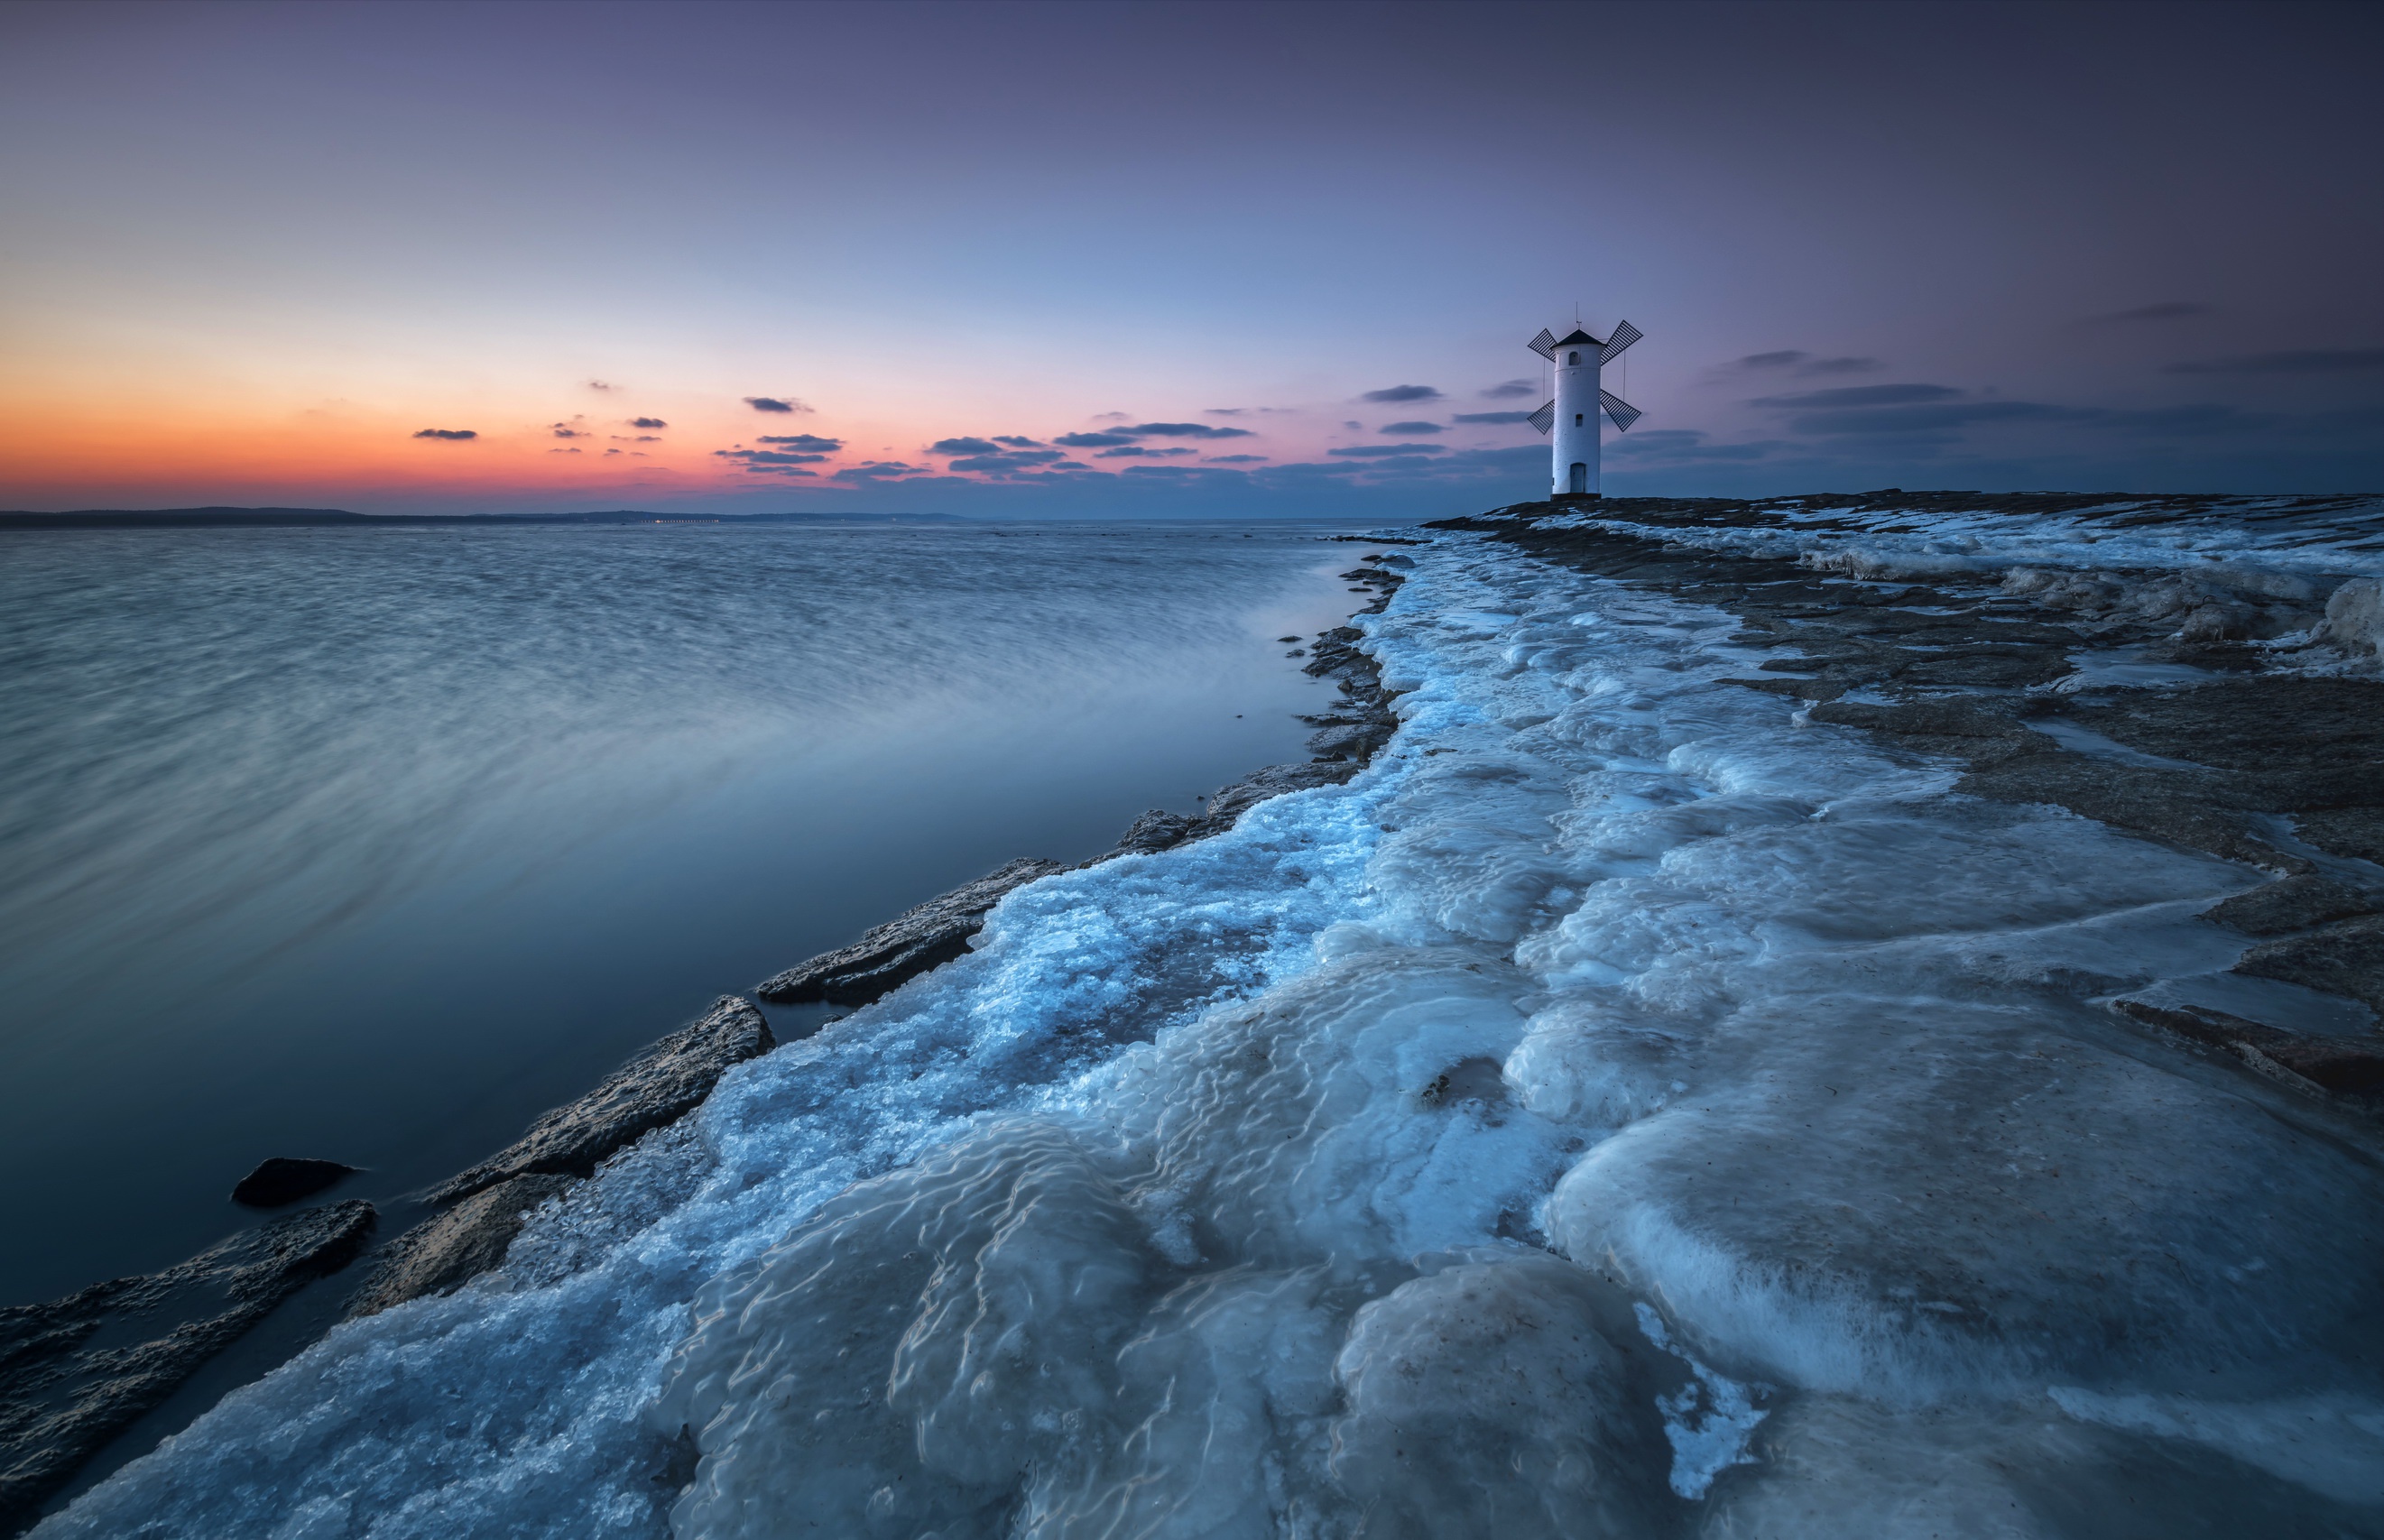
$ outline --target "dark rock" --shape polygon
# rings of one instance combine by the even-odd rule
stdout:
[[[2252,936],[2275,936],[2310,928],[2332,920],[2370,913],[2375,907],[2361,894],[2342,885],[2316,876],[2301,876],[2269,883],[2235,896],[2204,912],[2200,917]]]
[[[2304,1091],[2340,1097],[2372,1104],[2384,1099],[2384,1052],[2361,1040],[2298,1035],[2207,1008],[2170,1006],[2125,998],[2113,1002],[2123,1014],[2199,1043],[2229,1051],[2257,1072]]]
[[[1818,705],[1809,714],[1812,720],[1906,736],[1973,738],[1992,738],[2029,731],[2017,721],[2013,707],[2005,702],[1956,697],[1886,704],[1839,702]]]
[[[2270,674],[2216,681],[2188,689],[2131,691],[2105,705],[2080,705],[2067,714],[2091,729],[2140,751],[2232,771],[2266,775],[2283,764],[2312,772],[2346,771],[2368,775],[2366,802],[2384,799],[2384,681]]]
[[[2291,983],[2361,1001],[2384,1019],[2384,914],[2366,914],[2340,920],[2310,932],[2254,946],[2234,966],[2238,974]]]
[[[1264,767],[1221,789],[1210,801],[1205,832],[1222,832],[1230,829],[1243,813],[1260,801],[1290,792],[1330,785],[1345,784],[1363,768],[1357,761],[1282,764]]]
[[[1127,854],[1150,853],[1167,850],[1209,832],[1205,818],[1173,813],[1153,809],[1142,814],[1128,828],[1114,850],[1088,864]]]
[[[1395,733],[1395,726],[1385,722],[1366,722],[1328,727],[1310,736],[1306,745],[1312,753],[1322,760],[1363,760],[1378,751]]]
[[[2303,840],[2330,854],[2384,863],[2384,806],[2356,806],[2299,812],[2294,820],[2297,833]]]
[[[854,1006],[871,1003],[913,977],[963,954],[970,938],[982,928],[986,914],[1010,891],[1027,883],[1067,869],[1058,862],[1024,857],[966,885],[936,897],[872,929],[852,945],[814,957],[755,987],[758,998],[776,1002],[826,1001]]]
[[[230,1195],[233,1201],[251,1207],[269,1208],[279,1207],[319,1192],[358,1169],[335,1161],[311,1159],[274,1157],[267,1159],[237,1185]]]
[[[723,997],[703,1019],[664,1038],[627,1063],[592,1092],[538,1119],[522,1139],[496,1156],[450,1179],[428,1195],[432,1203],[450,1204],[525,1174],[588,1176],[602,1161],[652,1130],[674,1122],[702,1102],[727,1068],[776,1047],[766,1021],[751,1004],[735,997]]]
[[[527,1213],[576,1185],[575,1177],[530,1173],[512,1178],[482,1191],[404,1235],[387,1248],[370,1278],[348,1305],[350,1319],[371,1314],[417,1298],[450,1293],[475,1276],[500,1266]]]
[[[205,1360],[244,1333],[298,1288],[347,1264],[361,1249],[376,1220],[372,1204],[353,1200],[276,1218],[160,1273],[111,1280],[49,1302],[0,1309],[0,1534],[14,1533],[30,1522],[42,1502],[71,1480],[77,1469],[138,1417],[165,1400]]]
[[[2258,838],[2242,813],[2216,799],[2216,778],[2203,773],[2136,765],[2065,752],[2030,755],[1970,772],[1956,784],[1958,791],[2008,803],[2049,803],[2123,829],[2276,871],[2300,876],[2310,870],[2309,862],[2278,851]]]

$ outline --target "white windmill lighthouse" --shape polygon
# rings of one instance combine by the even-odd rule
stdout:
[[[1643,333],[1624,320],[1602,342],[1578,328],[1559,340],[1544,328],[1527,345],[1555,365],[1555,397],[1529,418],[1544,436],[1553,429],[1551,496],[1556,500],[1599,497],[1600,412],[1612,418],[1618,431],[1627,430],[1643,414],[1600,387],[1600,368],[1643,337]]]

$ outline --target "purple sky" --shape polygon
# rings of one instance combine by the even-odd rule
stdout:
[[[1540,404],[1534,329],[1629,318],[1645,332],[1616,388],[1647,416],[1606,448],[1609,493],[1778,492],[1874,486],[2331,491],[2384,487],[2384,24],[2378,6],[1989,5],[1330,6],[213,5],[8,6],[0,28],[0,506],[278,502],[399,511],[527,507],[907,508],[997,515],[1447,512],[1537,494],[1546,441],[1502,416]]]

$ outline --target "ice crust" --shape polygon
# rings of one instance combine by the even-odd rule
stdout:
[[[2375,1342],[2384,1195],[2372,1136],[2262,1081],[2144,1039],[2097,1005],[2105,997],[2226,968],[2241,941],[2192,917],[2254,876],[2058,813],[1952,797],[1953,769],[1796,716],[1794,703],[1732,685],[1732,617],[1453,539],[1423,553],[1366,644],[1402,686],[1400,736],[1359,780],[1260,803],[1227,836],[1038,881],[1004,900],[971,953],[819,1035],[734,1068],[689,1123],[651,1136],[531,1220],[501,1274],[338,1329],[43,1526],[43,1536],[863,1535],[2095,1535],[2384,1532]]]

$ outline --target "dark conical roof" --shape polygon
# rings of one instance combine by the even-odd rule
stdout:
[[[1563,347],[1578,344],[1603,347],[1602,341],[1590,335],[1578,328],[1570,334],[1558,340],[1554,345],[1558,347]]]

